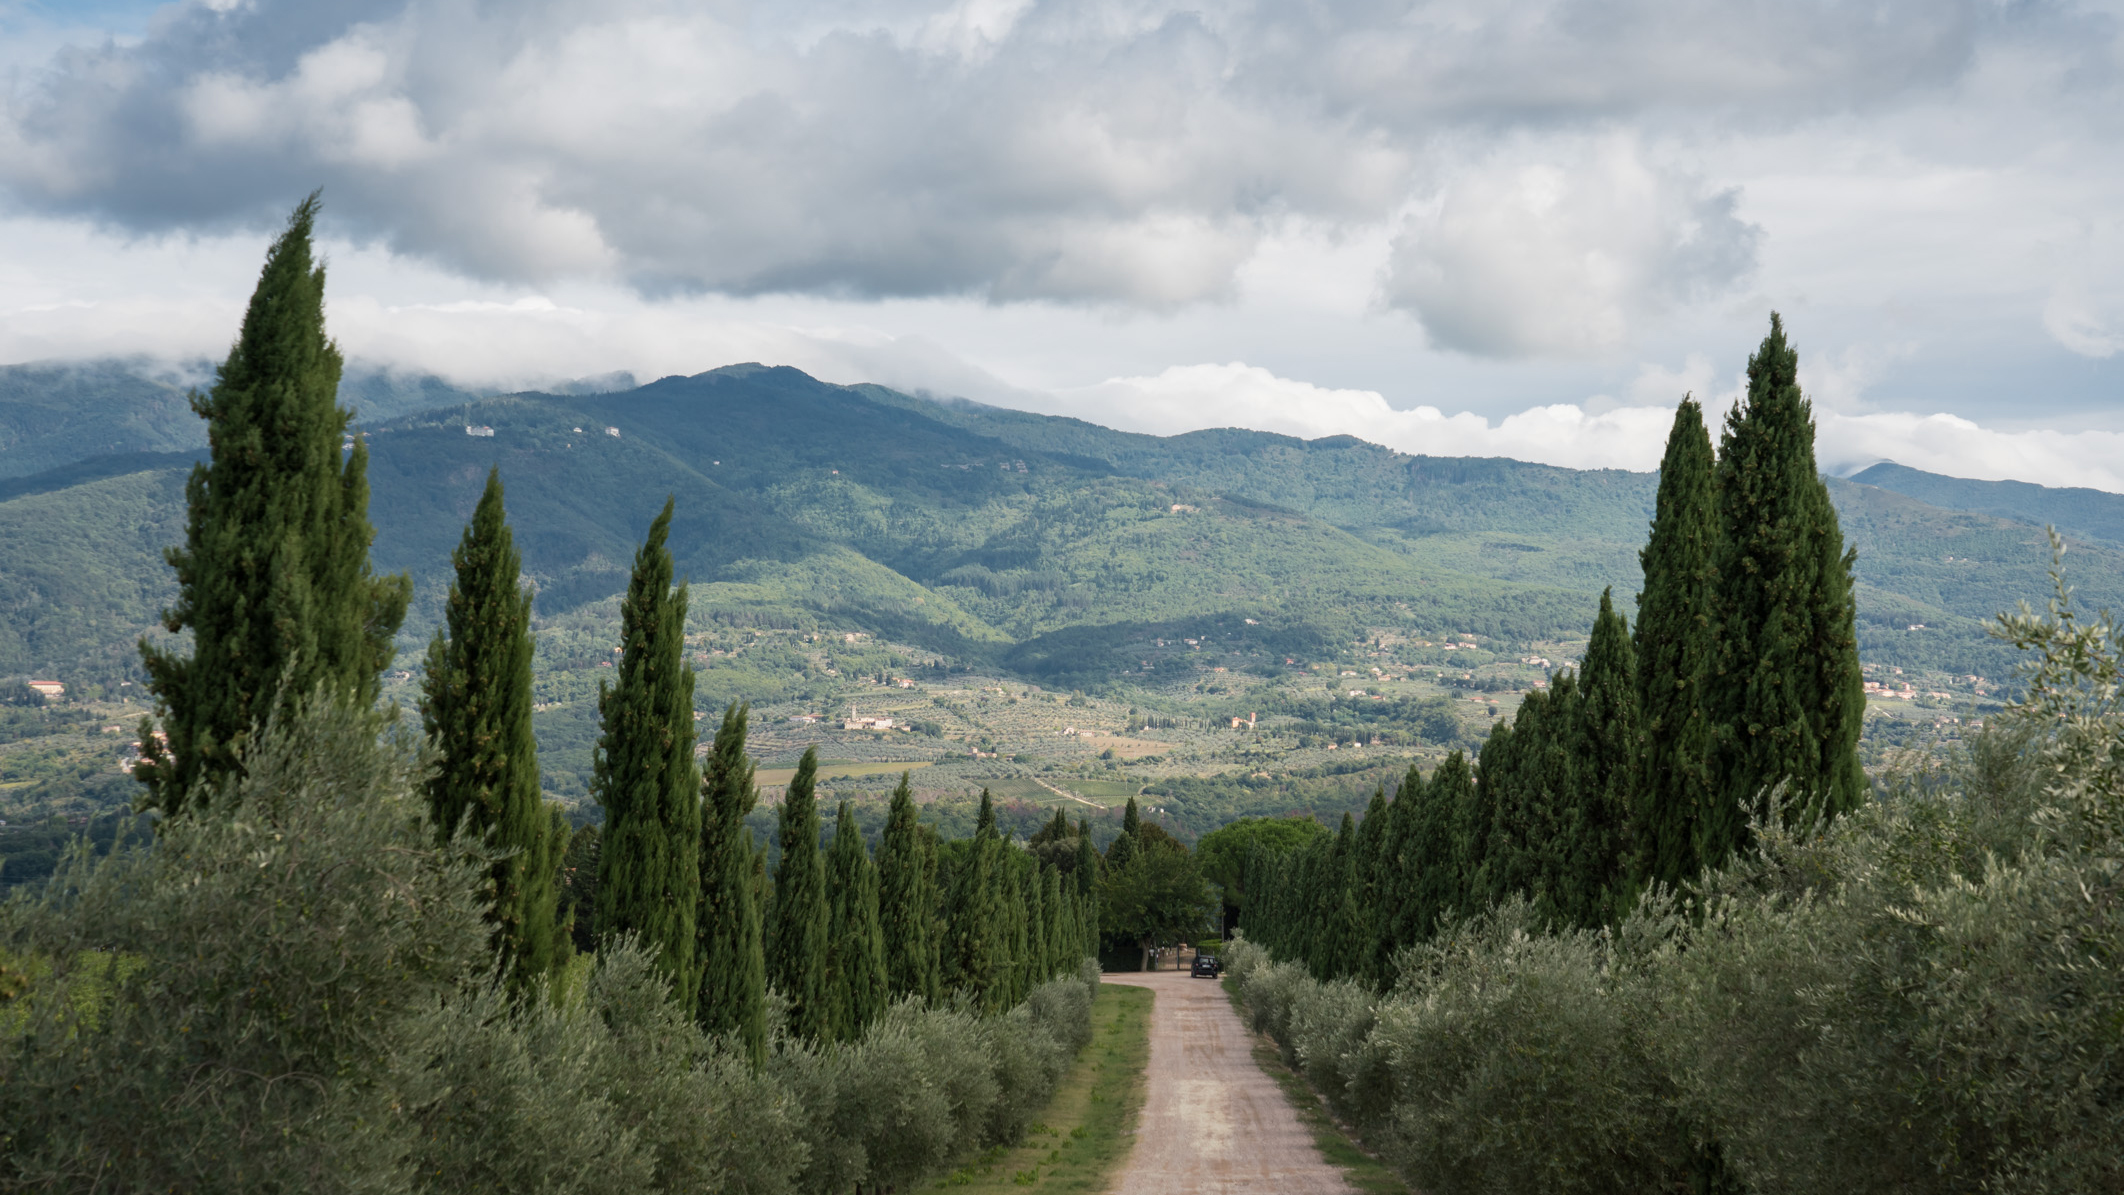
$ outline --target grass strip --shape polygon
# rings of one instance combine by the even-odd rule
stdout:
[[[991,1147],[933,1184],[936,1190],[1002,1192],[1033,1188],[1062,1192],[1099,1192],[1105,1190],[1113,1170],[1128,1156],[1143,1099],[1149,1048],[1148,1026],[1153,994],[1144,988],[1102,983],[1093,1008],[1094,1039],[1081,1052],[1050,1103],[1019,1145]]]
[[[1411,1188],[1387,1165],[1363,1149],[1333,1117],[1309,1083],[1284,1062],[1275,1041],[1266,1034],[1253,1033],[1253,1057],[1260,1069],[1274,1079],[1307,1129],[1324,1159],[1343,1171],[1352,1187],[1369,1195],[1412,1195]],[[1248,1020],[1248,1013],[1235,988],[1225,981],[1220,981],[1244,1025]]]

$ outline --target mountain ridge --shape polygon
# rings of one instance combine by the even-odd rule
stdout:
[[[623,587],[634,544],[667,493],[679,501],[672,539],[701,619],[855,629],[1069,688],[1147,682],[1176,675],[1164,642],[1216,620],[1265,661],[1326,657],[1377,631],[1534,644],[1580,637],[1603,587],[1631,607],[1656,475],[1400,453],[1345,435],[1310,440],[1244,429],[1208,429],[1162,438],[1082,421],[823,382],[790,367],[747,363],[618,390],[480,395],[399,378],[400,393],[447,395],[447,404],[365,417],[378,569],[413,574],[417,600],[400,646],[410,652],[434,625],[448,580],[448,557],[490,466],[501,466],[517,537],[542,621],[593,608]],[[181,535],[181,483],[196,448],[89,455],[58,433],[30,450],[72,459],[25,475],[0,451],[0,668],[122,673],[131,642],[174,594],[159,549]],[[2018,599],[2045,597],[2047,549],[2025,517],[1945,509],[1863,478],[1909,483],[1905,474],[1869,472],[1830,487],[1860,556],[1860,632],[1870,658],[1997,675],[2010,656],[1982,635],[1982,620]],[[2076,582],[2090,597],[2124,596],[2124,555],[2103,539],[2075,558]]]

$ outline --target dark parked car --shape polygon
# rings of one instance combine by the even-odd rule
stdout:
[[[1221,962],[1217,957],[1210,955],[1197,955],[1194,961],[1191,973],[1191,977],[1202,977],[1217,978],[1221,973],[1222,967]]]

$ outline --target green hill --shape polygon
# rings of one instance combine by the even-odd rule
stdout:
[[[2053,525],[2071,534],[2102,539],[2112,544],[2124,545],[2124,495],[2086,488],[2059,488],[2014,481],[1978,481],[1934,474],[1883,461],[1851,477],[1854,482],[1890,490],[1937,507],[1981,512],[2040,526]]]
[[[402,646],[416,651],[433,626],[453,547],[490,465],[499,465],[552,658],[590,658],[639,536],[667,493],[679,499],[672,541],[700,624],[863,631],[968,666],[1002,670],[1060,688],[1162,683],[1212,664],[1188,639],[1218,638],[1218,667],[1273,673],[1289,661],[1330,660],[1367,635],[1476,636],[1510,646],[1582,638],[1602,586],[1631,601],[1656,479],[1645,473],[1570,470],[1506,460],[1411,457],[1344,436],[1312,441],[1231,429],[1154,438],[1063,419],[822,383],[793,369],[737,366],[612,393],[475,397],[432,381],[367,375],[366,410],[378,566],[412,573],[418,595]],[[0,406],[12,430],[0,471],[0,675],[38,670],[95,682],[130,675],[132,642],[173,594],[160,549],[180,538],[182,482],[199,428],[174,389],[99,367],[0,370]],[[1870,663],[2002,676],[2010,660],[1982,635],[1982,620],[2018,600],[2045,596],[2046,545],[2020,510],[2101,506],[2089,496],[2042,490],[2005,514],[1946,509],[1876,485],[1831,483],[1859,561],[1862,641]],[[2124,599],[2124,554],[2105,541],[2073,554],[2074,584],[2096,604]],[[89,415],[115,431],[100,440],[83,430]]]

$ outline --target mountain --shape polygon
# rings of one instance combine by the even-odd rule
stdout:
[[[1937,507],[1976,511],[2041,526],[2054,525],[2064,532],[2124,546],[2124,495],[2086,488],[2057,488],[2016,481],[1975,481],[1930,473],[1885,461],[1852,476],[1852,481],[1893,491]]]
[[[1166,684],[1211,665],[1184,641],[1217,634],[1226,666],[1273,674],[1285,661],[1331,660],[1369,636],[1476,637],[1510,646],[1582,640],[1603,586],[1630,605],[1656,482],[1652,474],[1564,469],[1507,460],[1409,456],[1345,436],[1314,440],[1229,429],[1155,438],[1063,419],[820,382],[793,369],[743,365],[621,390],[483,396],[403,375],[353,391],[369,441],[377,566],[413,575],[417,599],[401,647],[416,653],[436,621],[454,547],[490,466],[500,467],[541,624],[542,669],[592,670],[608,650],[610,613],[639,537],[668,494],[678,501],[672,540],[697,624],[860,631],[964,665],[1007,672],[1059,688]],[[111,369],[16,368],[4,374],[20,428],[0,458],[0,675],[35,669],[92,680],[130,675],[133,642],[174,594],[160,550],[182,536],[182,490],[199,427],[169,413],[173,391]],[[1870,663],[2002,677],[2011,654],[1983,636],[1983,620],[2018,601],[2048,595],[2043,534],[2023,517],[1942,506],[1868,482],[1831,482],[1846,532],[1859,550],[1861,644]],[[2094,604],[2124,599],[2124,552],[2104,539],[2073,553],[2073,583]],[[124,436],[91,437],[67,404],[78,399]]]
[[[105,358],[78,362],[43,362],[0,366],[0,479],[22,478],[94,457],[205,450],[204,423],[191,410],[187,396],[192,386],[209,380],[212,368],[201,362],[176,370],[142,358]],[[363,419],[372,420],[481,398],[429,375],[411,375],[386,370],[353,369],[344,377],[339,398]]]

